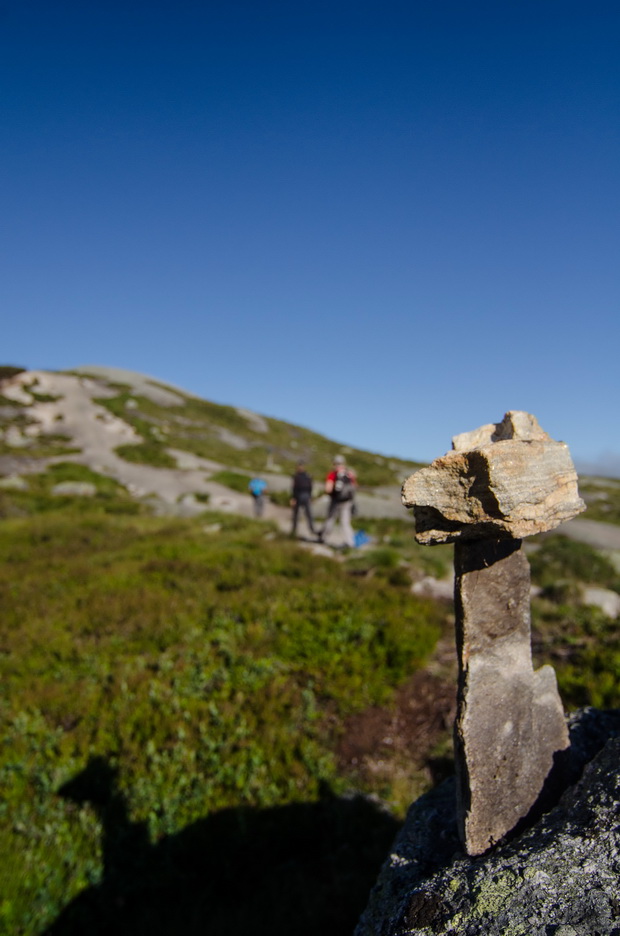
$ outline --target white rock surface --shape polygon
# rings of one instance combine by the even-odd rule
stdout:
[[[89,482],[83,482],[68,481],[64,482],[60,482],[52,487],[51,494],[62,496],[77,496],[90,497],[94,496],[97,492],[96,486]]]
[[[137,395],[145,397],[162,406],[175,406],[184,403],[183,397],[192,395],[166,384],[162,386],[160,382],[143,374],[126,369],[94,365],[75,367],[75,373],[80,373],[116,383],[129,385]]]
[[[4,433],[4,441],[6,445],[12,448],[25,448],[32,444],[32,440],[25,435],[18,426],[9,426]]]
[[[237,413],[246,419],[251,429],[261,433],[267,433],[269,428],[265,419],[260,415],[248,409],[237,407]]]
[[[439,580],[431,576],[426,576],[413,584],[411,588],[411,592],[420,597],[424,597],[444,601],[452,601],[454,597],[454,578]]]
[[[12,474],[0,479],[0,488],[12,490],[27,490],[29,485],[27,481],[22,477],[16,474]]]
[[[601,587],[591,586],[584,588],[582,598],[583,604],[597,607],[611,619],[616,619],[620,614],[620,596],[617,592]]]

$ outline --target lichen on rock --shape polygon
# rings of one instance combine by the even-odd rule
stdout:
[[[356,930],[355,936],[502,936],[556,936],[573,931],[577,936],[620,936],[620,712],[599,712],[587,708],[569,718],[571,746],[564,780],[569,783],[550,811],[484,856],[476,858],[465,856],[458,843],[452,781],[448,781],[413,804]]]

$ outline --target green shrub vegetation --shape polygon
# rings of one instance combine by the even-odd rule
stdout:
[[[130,496],[126,490],[114,480],[99,474],[82,465],[69,462],[63,462],[50,466],[45,473],[29,475],[25,478],[26,490],[0,489],[0,519],[20,517],[30,517],[45,513],[62,511],[67,516],[87,514],[94,518],[100,514],[124,514],[135,515],[146,512],[144,505]],[[95,485],[96,493],[92,499],[79,496],[65,496],[61,499],[51,493],[54,485],[66,481],[87,482]]]
[[[251,476],[246,474],[229,470],[221,470],[210,475],[210,480],[221,484],[235,491],[246,494],[248,493],[248,486],[251,480]]]
[[[1,932],[39,935],[80,892],[102,895],[118,880],[135,895],[145,883],[135,866],[128,873],[122,855],[137,855],[157,883],[166,865],[165,881],[185,879],[177,863],[206,861],[205,853],[220,819],[234,843],[246,826],[278,841],[294,820],[318,849],[316,817],[344,826],[353,842],[358,815],[367,823],[366,854],[377,829],[383,836],[367,868],[366,891],[395,826],[365,800],[342,800],[352,782],[339,771],[334,752],[343,718],[368,706],[389,704],[395,689],[432,651],[442,623],[441,611],[381,579],[352,577],[343,565],[302,551],[263,523],[211,512],[191,521],[127,514],[123,489],[78,465],[64,464],[31,479],[29,491],[4,491],[6,511],[0,529],[0,663],[3,688],[0,772]],[[330,932],[349,931],[363,906],[365,892],[351,897],[346,847],[330,825],[331,865],[345,917]],[[279,896],[282,927],[260,919],[251,928],[258,933],[285,933],[298,912],[300,934],[315,910],[301,912],[284,893]],[[96,498],[53,498],[48,491],[59,480],[90,480],[98,486]],[[185,922],[181,930],[165,915],[150,922],[148,933],[203,932],[199,919]],[[282,856],[284,880],[291,873],[291,900],[304,901],[304,874]],[[79,920],[58,932],[93,932],[95,911],[76,902]],[[335,890],[311,864],[316,888],[311,904]],[[105,907],[133,906],[131,894],[115,891]],[[239,918],[232,929],[214,927],[213,933],[243,932],[249,921]],[[263,853],[252,876],[275,857]],[[76,792],[86,776],[91,778],[90,793]],[[203,880],[196,892],[212,893],[214,886]],[[204,533],[216,523],[220,533]]]
[[[552,663],[556,670],[560,692],[566,709],[570,710],[586,705],[592,705],[599,708],[620,708],[620,637],[617,624],[597,608],[535,598],[532,604],[532,616],[534,655],[537,664]]]
[[[620,575],[612,564],[601,552],[586,544],[572,540],[562,535],[555,534],[542,539],[542,543],[529,557],[533,581],[544,589],[556,590],[565,585],[576,586],[580,583],[595,584],[613,589],[620,592]]]
[[[0,381],[4,380],[9,379],[25,371],[25,368],[17,366],[9,365],[0,365]]]
[[[360,570],[372,568],[378,564],[374,558],[377,552],[382,556],[386,550],[392,557],[398,556],[401,561],[422,573],[440,579],[451,574],[453,562],[453,547],[449,545],[441,545],[430,548],[419,544],[414,540],[415,530],[412,517],[400,519],[355,517],[353,521],[354,528],[363,530],[372,536],[381,549],[352,555],[350,562],[353,568]],[[397,564],[394,557],[392,561]]]
[[[538,665],[550,662],[555,666],[562,699],[567,710],[586,705],[604,708],[620,706],[620,637],[616,622],[610,619],[599,608],[580,605],[582,586],[590,584],[620,591],[620,575],[605,555],[585,544],[573,541],[558,533],[542,537],[541,545],[529,556],[533,582],[543,588],[542,595],[532,601],[532,625],[534,656]]]
[[[50,402],[54,402],[61,398],[57,395],[55,395],[44,393],[40,393],[35,391],[30,388],[29,391],[34,400],[41,403]]]
[[[283,490],[279,491],[269,490],[268,495],[271,502],[282,507],[289,507],[291,499],[291,490]]]
[[[20,447],[10,446],[0,440],[0,455],[9,455],[15,459],[25,459],[55,457],[81,452],[78,448],[71,445],[68,437],[60,433],[39,436],[32,439],[26,446]]]
[[[177,468],[176,460],[167,452],[165,447],[161,442],[150,439],[142,443],[123,445],[116,448],[115,451],[119,456],[129,462],[149,465],[161,468]]]
[[[580,494],[586,502],[587,509],[584,515],[587,519],[620,524],[620,480],[593,478],[580,478],[579,485]]]

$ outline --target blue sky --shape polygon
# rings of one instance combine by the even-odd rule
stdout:
[[[312,427],[342,442],[406,457],[431,459],[449,449],[452,435],[501,418],[506,409],[530,410],[553,436],[568,442],[575,459],[620,472],[619,420],[620,6],[615,2],[557,0],[353,2],[107,0],[5,0],[0,6],[0,301],[3,340],[0,362],[54,370],[101,363],[141,371],[213,400],[239,405]]]

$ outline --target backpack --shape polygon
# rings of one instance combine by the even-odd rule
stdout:
[[[353,500],[355,488],[352,477],[348,471],[343,471],[336,474],[332,495],[333,499],[336,503],[341,503]]]

